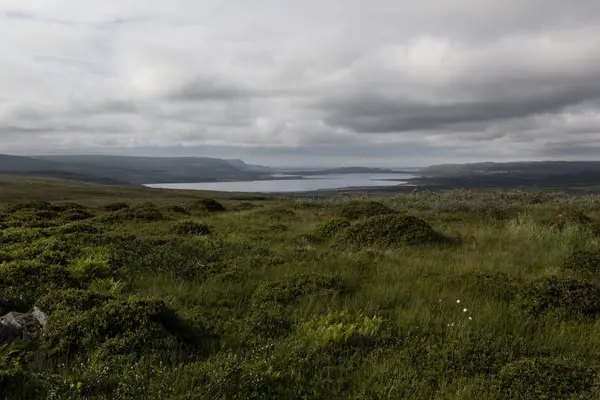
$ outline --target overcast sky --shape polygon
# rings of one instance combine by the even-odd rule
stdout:
[[[538,159],[600,159],[600,1],[596,0],[234,0],[0,0],[0,153],[24,154],[55,153],[96,153],[238,157],[265,164],[348,164],[414,166],[451,161]]]

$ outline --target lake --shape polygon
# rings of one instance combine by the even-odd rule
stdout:
[[[375,187],[405,185],[407,179],[414,177],[414,175],[399,173],[375,174],[335,174],[306,176],[301,179],[281,179],[250,181],[230,182],[213,182],[191,183],[161,184],[149,184],[145,186],[156,188],[194,190],[220,191],[225,192],[251,192],[274,193],[297,192],[305,192],[330,189],[337,189],[361,187]]]

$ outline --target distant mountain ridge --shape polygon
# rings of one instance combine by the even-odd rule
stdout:
[[[447,164],[435,165],[424,168],[419,171],[421,175],[438,177],[445,176],[482,175],[501,174],[524,174],[529,176],[536,175],[540,176],[559,175],[600,172],[600,161],[537,161],[535,162],[489,162],[458,164]]]
[[[18,156],[0,155],[0,174],[5,174],[63,178],[109,184],[139,184],[222,181],[262,179],[275,171],[267,167],[246,164],[241,160],[226,160],[214,158],[195,158],[191,157],[180,158],[138,157],[93,155],[37,156],[22,157]]]

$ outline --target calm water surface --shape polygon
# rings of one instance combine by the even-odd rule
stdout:
[[[183,183],[171,184],[150,184],[145,186],[156,188],[196,190],[205,190],[229,192],[258,192],[269,193],[302,192],[330,189],[338,189],[356,187],[373,187],[405,185],[405,180],[415,176],[412,175],[397,173],[392,174],[336,174],[307,176],[302,179],[287,179],[234,182]],[[392,178],[397,181],[391,181]]]

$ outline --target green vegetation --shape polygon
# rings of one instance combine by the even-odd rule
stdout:
[[[46,194],[16,184],[0,195],[0,315],[39,308],[48,315],[48,323],[39,333],[0,344],[0,397],[8,399],[478,399],[597,399],[600,379],[600,239],[595,228],[600,220],[600,196],[522,191],[419,193],[377,199],[333,198],[314,201],[230,195],[213,199],[197,193],[121,187],[62,187],[55,181]]]

